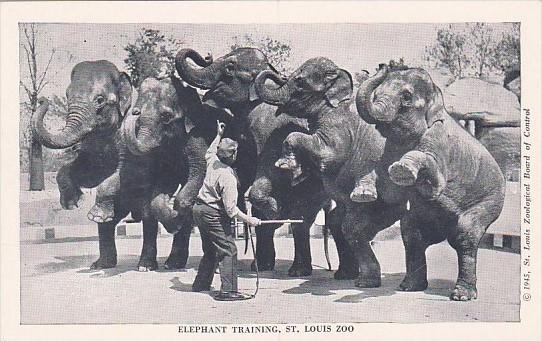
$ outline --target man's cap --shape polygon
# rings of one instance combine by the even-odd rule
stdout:
[[[232,156],[236,151],[238,146],[237,142],[229,138],[223,138],[220,142],[217,149],[217,156],[220,158],[227,158]]]

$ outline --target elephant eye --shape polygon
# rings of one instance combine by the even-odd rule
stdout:
[[[401,96],[402,100],[404,104],[410,104],[412,100],[412,93],[409,91],[404,91]]]
[[[167,123],[173,119],[174,117],[173,113],[171,112],[169,112],[165,111],[167,112],[162,112],[160,115],[160,120],[165,123]]]
[[[95,101],[98,106],[102,106],[104,105],[106,101],[104,97],[100,95],[95,98]]]

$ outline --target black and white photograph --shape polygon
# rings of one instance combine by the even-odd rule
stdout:
[[[24,17],[9,22],[13,60],[2,60],[2,100],[8,96],[18,112],[2,111],[2,214],[14,217],[2,223],[1,249],[13,259],[8,273],[3,261],[2,281],[15,286],[17,309],[2,304],[2,316],[20,327],[166,325],[169,337],[232,335],[269,338],[362,335],[362,329],[377,321],[400,326],[448,323],[447,328],[491,328],[487,322],[507,323],[510,333],[540,314],[540,257],[531,250],[540,250],[536,219],[535,151],[541,145],[534,124],[540,105],[540,49],[540,22],[526,16],[526,8],[540,9],[540,3],[521,3],[516,16],[457,20],[367,19],[309,20],[318,2],[230,3],[239,8],[240,21],[207,19],[203,7],[194,14],[202,20],[183,20],[183,3],[158,4],[159,13],[179,8],[176,19],[139,16],[152,5],[139,2],[133,14],[96,21],[77,6],[64,20]],[[271,5],[270,20],[263,20],[258,5]],[[533,341],[541,333],[539,326],[522,338]],[[229,2],[216,2],[213,6],[230,14]],[[297,14],[280,20],[281,9]],[[4,119],[10,115],[9,143]],[[343,5],[370,8],[370,2]],[[14,157],[6,165],[4,150]],[[9,61],[13,78],[4,72]],[[331,6],[329,15],[341,13]]]

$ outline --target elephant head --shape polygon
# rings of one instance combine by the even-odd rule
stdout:
[[[260,98],[265,102],[279,107],[279,112],[283,112],[293,116],[310,118],[322,111],[331,108],[336,108],[342,103],[349,100],[352,96],[353,84],[351,75],[345,70],[339,68],[329,59],[322,57],[316,57],[308,60],[285,80],[272,71],[264,71],[258,75],[255,82],[256,90]],[[275,85],[266,83],[270,79]]]
[[[206,59],[192,49],[182,49],[177,55],[175,61],[176,68],[182,79],[192,86],[204,89],[209,89],[203,99],[205,104],[215,107],[233,109],[251,102],[258,101],[254,88],[254,82],[255,78],[261,71],[268,70],[276,71],[269,63],[266,56],[259,50],[254,48],[239,48],[213,62],[210,57]],[[193,61],[199,68],[191,65],[189,59]]]
[[[410,68],[402,70],[389,71],[387,65],[381,65],[379,71],[361,84],[356,97],[356,104],[358,112],[362,119],[371,124],[375,124],[380,133],[385,137],[407,141],[415,140],[422,136],[424,132],[436,122],[444,118],[445,113],[442,94],[439,88],[435,85],[426,71],[418,68]]]
[[[140,85],[137,101],[125,121],[123,128],[129,150],[136,155],[143,155],[162,145],[164,139],[177,137],[189,132],[195,126],[188,112],[194,112],[196,106],[201,105],[200,98],[195,90],[184,86],[180,80],[174,77],[168,77],[163,79],[147,78]]]
[[[40,105],[32,120],[32,126],[35,133],[46,147],[55,149],[66,148],[78,143],[91,133],[112,133],[120,126],[123,116],[130,106],[132,90],[130,79],[126,73],[121,72],[111,63],[105,60],[87,61],[79,63],[74,67],[71,73],[71,81],[66,91],[68,111],[65,126],[57,133],[52,133],[45,128],[43,122],[49,104],[44,99],[40,100]]]

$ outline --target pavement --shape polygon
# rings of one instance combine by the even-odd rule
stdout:
[[[91,237],[21,243],[21,324],[82,324],[157,323],[180,324],[203,323],[306,323],[329,322],[390,322],[519,321],[520,258],[518,254],[496,250],[480,249],[478,255],[478,299],[470,302],[451,302],[448,295],[455,282],[457,271],[456,253],[446,242],[430,247],[427,252],[429,288],[423,292],[407,293],[396,290],[404,275],[404,249],[400,240],[376,241],[373,246],[381,265],[383,275],[381,288],[366,289],[356,288],[351,281],[338,281],[333,279],[333,273],[326,270],[322,239],[313,238],[311,242],[313,253],[313,276],[292,279],[286,275],[293,256],[293,239],[288,237],[276,238],[277,262],[275,270],[260,274],[260,289],[255,299],[239,302],[218,302],[213,300],[209,293],[194,293],[190,291],[202,253],[199,236],[192,235],[189,261],[186,270],[178,271],[159,270],[152,272],[137,272],[137,263],[142,240],[138,237],[117,237],[118,265],[115,269],[91,271],[88,266],[97,258],[98,246],[97,238]],[[249,271],[252,254],[240,255],[239,287],[241,291],[253,293],[256,283],[255,273]],[[158,242],[159,264],[163,264],[168,254],[172,238],[168,235],[160,235]],[[335,270],[338,263],[332,240],[330,245],[332,263]],[[221,285],[217,274],[213,283],[215,290]],[[243,241],[239,240],[238,249],[243,251]]]

